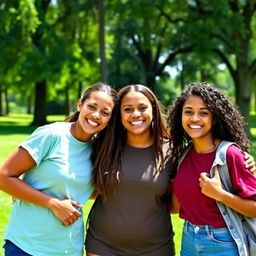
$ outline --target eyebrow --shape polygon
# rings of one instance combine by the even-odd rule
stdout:
[[[207,107],[204,107],[200,108],[200,110],[209,110],[209,108]],[[192,109],[192,107],[188,106],[184,106],[184,108]]]
[[[90,103],[90,102],[88,103],[94,105],[98,106],[98,103],[94,102]],[[111,111],[111,109],[106,107],[104,107],[104,111],[105,110]]]
[[[131,106],[135,105],[133,104],[125,104],[127,105],[122,105],[122,107]],[[146,103],[140,103],[138,104],[139,106],[144,105],[149,105]],[[136,105],[137,105],[137,104],[136,103]]]

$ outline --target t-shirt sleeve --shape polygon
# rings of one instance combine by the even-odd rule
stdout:
[[[243,153],[242,152],[237,146],[233,145],[232,145],[228,148],[226,158],[227,156],[227,163],[230,173],[230,175],[234,191],[235,194],[243,198],[249,198],[256,201],[256,178],[254,174],[249,169],[245,168],[244,163],[245,162]]]
[[[38,128],[26,139],[18,146],[22,147],[27,150],[36,163],[37,165],[48,155],[52,145],[53,136],[49,125],[45,125]]]

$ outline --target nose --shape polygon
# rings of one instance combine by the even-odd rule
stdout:
[[[141,115],[140,111],[137,109],[135,109],[132,114],[133,117],[137,117]]]
[[[191,118],[192,121],[197,121],[201,118],[200,117],[198,113],[194,113]]]
[[[94,117],[92,118],[99,119],[100,117],[100,115],[99,111],[95,111],[92,113],[90,114]]]

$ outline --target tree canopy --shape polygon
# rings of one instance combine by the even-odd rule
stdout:
[[[19,108],[34,114],[33,124],[38,125],[45,123],[47,114],[54,112],[68,114],[83,89],[95,82],[100,80],[118,88],[130,83],[141,83],[150,87],[165,104],[169,104],[188,82],[207,80],[226,90],[235,100],[246,119],[249,117],[251,96],[255,94],[256,56],[255,46],[256,0],[217,0],[213,1],[203,0],[143,0],[139,1],[117,0],[108,1],[96,0],[2,0],[0,4],[0,116],[10,112],[9,102],[14,100]]]

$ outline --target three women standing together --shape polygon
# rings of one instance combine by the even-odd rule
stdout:
[[[175,127],[171,122],[171,140],[169,137],[161,107],[156,97],[147,87],[140,85],[127,86],[119,91],[117,105],[115,92],[109,86],[98,84],[91,87],[78,103],[78,113],[66,123],[56,123],[37,129],[6,161],[0,168],[0,188],[18,199],[14,205],[5,236],[5,256],[26,255],[70,255],[79,256],[83,255],[83,228],[81,207],[92,193],[93,187],[91,180],[91,147],[93,164],[93,179],[96,190],[99,194],[90,212],[86,241],[87,256],[122,256],[145,256],[174,255],[173,233],[169,211],[168,187],[176,172],[175,164],[183,150],[179,143],[176,151],[174,142],[178,137],[172,132],[177,129],[186,136],[186,142],[181,138],[180,143],[194,142],[193,137],[188,131],[192,130],[199,134],[206,129],[211,135],[213,123],[218,121],[221,125],[225,125],[225,119],[213,119],[217,114],[208,102],[204,103],[202,114],[196,109],[199,122],[185,125],[183,114],[186,103],[177,104],[179,111],[171,110],[170,117],[175,117],[180,126]],[[215,151],[220,141],[232,139],[244,150],[248,150],[234,137],[226,136],[228,128],[223,126],[224,134],[221,138],[216,134],[212,135],[212,150]],[[245,172],[242,177],[250,177],[251,184],[256,184],[253,174],[241,168],[236,173]],[[208,177],[205,173],[200,180],[203,194],[210,190],[203,182]],[[214,117],[206,124],[202,121],[206,112]],[[189,106],[193,111],[203,102],[196,102]],[[207,146],[208,140],[199,139],[201,146]],[[184,177],[184,186],[191,182]],[[215,188],[214,192],[222,191],[220,187]],[[240,165],[242,166],[243,158],[240,154]],[[242,197],[254,196],[253,192]],[[222,103],[223,98],[221,96],[218,103]],[[208,172],[207,168],[200,172]],[[190,196],[184,194],[181,198]],[[205,92],[212,94],[211,90]],[[199,187],[199,176],[197,184]],[[18,177],[23,176],[22,180]]]

